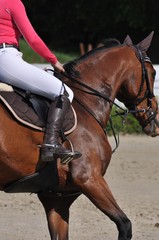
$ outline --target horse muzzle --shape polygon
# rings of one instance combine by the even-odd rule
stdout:
[[[159,114],[158,112],[154,119],[149,122],[150,123],[146,125],[143,129],[144,132],[148,135],[152,137],[155,137],[159,135]]]

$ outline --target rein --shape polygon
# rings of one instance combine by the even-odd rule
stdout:
[[[82,89],[72,86],[72,87],[77,89],[88,94],[97,96],[102,98],[110,103],[111,103],[119,108],[124,111],[124,109],[120,106],[117,104],[111,99],[107,96],[102,94],[98,91],[87,85],[83,83],[82,83],[76,79],[70,76],[64,72],[65,73],[62,73],[63,76],[71,80],[81,86],[84,87],[84,88],[89,90],[90,91],[86,91]]]
[[[69,79],[85,88],[91,91],[86,91],[82,89],[72,86],[72,87],[77,89],[88,94],[100,97],[116,106],[125,113],[134,113],[145,112],[145,110],[144,109],[138,110],[126,110],[123,108],[118,104],[107,96],[102,94],[98,91],[83,83],[82,83],[76,79],[70,76],[65,73],[62,73],[63,76]],[[56,71],[53,72],[57,73]]]

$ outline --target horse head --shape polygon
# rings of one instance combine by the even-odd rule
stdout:
[[[155,76],[155,71],[151,62],[146,53],[150,46],[154,32],[153,32],[142,41],[136,45],[133,45],[131,38],[128,35],[123,43],[133,49],[138,60],[138,66],[139,67],[135,66],[134,70],[133,74],[131,76],[131,81],[124,86],[125,93],[124,102],[128,108],[138,120],[142,126],[143,130],[147,135],[154,136],[159,135],[159,121],[158,104],[153,92]],[[134,63],[136,66],[136,60]],[[130,98],[131,95],[131,100]]]

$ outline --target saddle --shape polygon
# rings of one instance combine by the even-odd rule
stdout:
[[[25,126],[40,131],[44,132],[47,120],[47,115],[50,103],[48,99],[23,91],[25,90],[18,89],[4,83],[0,83],[0,101],[10,113],[15,120],[16,121]],[[48,191],[57,189],[60,181],[63,181],[63,177],[65,173],[60,175],[60,168],[57,161],[52,161],[38,167],[38,170],[34,173],[28,176],[26,176],[21,179],[17,180],[6,185],[3,190],[8,193],[12,193],[27,192],[37,193],[43,191]],[[65,141],[65,136],[69,134],[74,131],[77,125],[77,119],[75,111],[72,106],[71,106],[67,114],[61,130],[61,136]]]
[[[3,83],[0,83],[0,99],[1,101],[9,111],[12,115],[16,121],[20,122],[22,124],[37,130],[41,131],[45,131],[45,128],[47,120],[47,113],[49,108],[50,102],[49,100],[43,97],[35,95],[20,89],[11,86]],[[61,130],[61,132],[65,135],[67,135],[74,131],[77,125],[77,119],[75,111],[73,107],[71,106],[67,114]]]

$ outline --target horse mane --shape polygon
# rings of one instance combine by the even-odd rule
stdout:
[[[120,40],[114,39],[108,39],[107,41],[103,42],[103,45],[96,48],[79,57],[76,59],[65,64],[64,63],[64,68],[67,74],[71,77],[76,78],[80,78],[80,72],[75,70],[75,66],[80,63],[95,55],[96,55],[96,53],[106,50],[106,51],[110,49],[110,48],[114,48],[120,45],[121,46],[122,44],[118,41]]]

